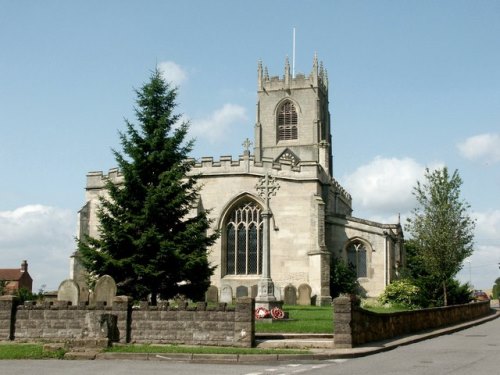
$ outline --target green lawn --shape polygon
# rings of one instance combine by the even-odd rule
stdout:
[[[58,358],[62,358],[65,352],[61,350],[55,352],[43,351],[43,344],[6,343],[2,343],[0,346],[0,360],[5,359],[39,359]]]
[[[286,305],[283,308],[284,311],[289,313],[289,320],[275,321],[272,323],[266,323],[256,320],[256,333],[324,333],[333,334],[333,312],[331,306],[324,307],[312,306]]]

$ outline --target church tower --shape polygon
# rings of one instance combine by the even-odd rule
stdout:
[[[310,162],[319,163],[328,174],[332,177],[332,157],[327,73],[322,63],[318,64],[318,58],[314,56],[312,72],[307,77],[303,74],[292,75],[288,58],[286,59],[283,78],[277,77],[269,77],[267,70],[259,61],[258,68],[258,99],[256,113],[255,138],[255,146],[254,153],[256,161],[271,160],[275,162],[287,161],[294,165]]]

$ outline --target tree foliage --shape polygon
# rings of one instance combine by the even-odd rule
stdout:
[[[500,278],[498,278],[495,280],[495,284],[493,286],[492,293],[492,297],[495,299],[500,298]]]
[[[107,196],[101,198],[97,215],[99,220],[99,238],[88,237],[79,240],[78,246],[81,262],[95,276],[107,274],[115,278],[120,293],[130,295],[136,299],[144,299],[150,295],[154,304],[157,296],[167,298],[180,294],[195,299],[200,298],[208,287],[213,268],[208,264],[207,249],[217,238],[217,233],[208,234],[210,221],[205,210],[197,208],[199,188],[196,175],[189,174],[193,164],[186,161],[194,142],[185,140],[190,123],[181,121],[179,114],[175,114],[176,105],[176,90],[163,80],[159,71],[155,70],[146,84],[136,92],[137,96],[135,113],[139,126],[126,120],[126,132],[119,132],[123,153],[113,150],[123,181],[117,185],[109,180],[106,186]]]
[[[424,183],[418,182],[413,192],[418,204],[408,221],[405,229],[409,232],[414,242],[416,252],[415,259],[425,270],[429,277],[440,284],[443,291],[444,305],[447,305],[447,287],[450,281],[462,267],[464,260],[473,253],[473,234],[475,226],[475,222],[468,213],[469,205],[460,196],[460,189],[462,182],[457,170],[451,176],[446,167],[434,171],[426,170]]]

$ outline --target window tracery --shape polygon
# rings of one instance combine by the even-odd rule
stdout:
[[[360,241],[355,241],[348,245],[347,252],[347,258],[348,262],[356,271],[357,277],[359,278],[368,277],[367,271],[368,267],[367,266],[367,250],[365,245]]]
[[[263,223],[261,213],[261,207],[254,202],[247,201],[234,209],[231,213],[225,228],[226,232],[226,275],[244,275],[261,274],[262,266]]]

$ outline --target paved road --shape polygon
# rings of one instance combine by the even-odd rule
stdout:
[[[59,361],[55,360],[35,361],[0,361],[0,373],[12,375],[28,374],[75,375],[97,375],[101,374],[112,375],[166,374],[185,375],[191,374],[216,375],[237,374],[246,375],[311,374],[315,375],[332,374],[372,375],[381,374],[429,375],[440,374],[466,375],[477,374],[499,374],[500,358],[500,318],[481,325],[452,334],[401,347],[391,351],[361,358],[337,360],[281,363],[235,364],[201,364],[164,361],[129,361],[125,360],[99,361]]]

